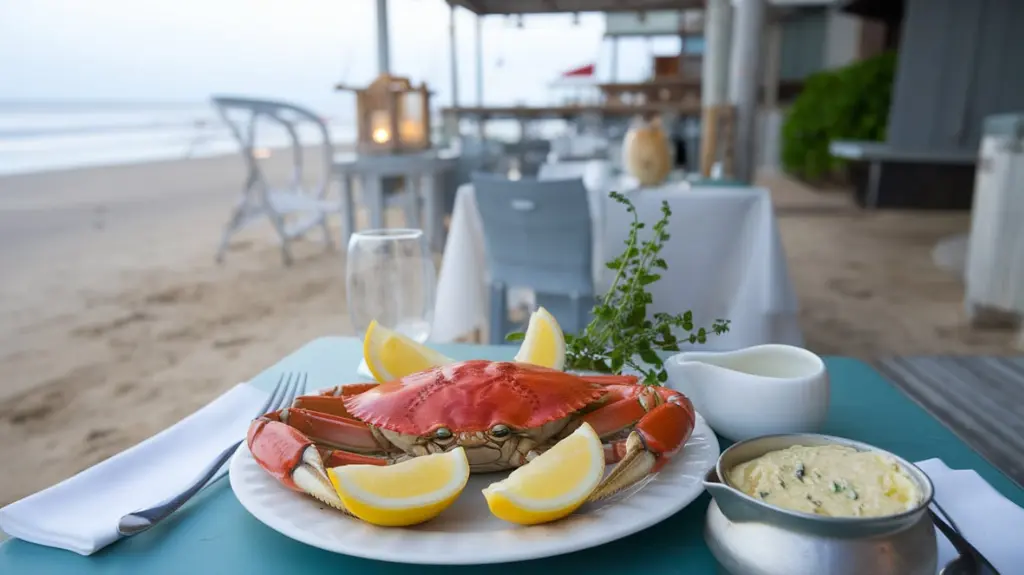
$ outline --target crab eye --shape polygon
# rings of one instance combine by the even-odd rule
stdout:
[[[452,433],[449,429],[444,427],[439,427],[435,432],[435,439],[446,440],[452,438]]]
[[[512,432],[508,427],[504,425],[499,424],[492,427],[491,431],[491,435],[495,437],[500,438],[508,436]]]

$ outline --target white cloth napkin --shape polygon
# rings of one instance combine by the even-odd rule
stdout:
[[[1002,573],[1008,574],[1024,572],[1024,510],[1000,494],[973,470],[952,470],[939,459],[928,459],[915,464],[931,478],[935,492],[935,500],[956,524],[963,536]],[[939,570],[958,555],[950,542],[937,530]]]
[[[0,509],[0,529],[13,537],[42,545],[66,549],[84,555],[89,555],[119,539],[118,522],[123,515],[155,504],[183,490],[226,448],[245,437],[250,422],[267,400],[267,393],[247,384],[239,384],[204,407],[164,431],[56,485],[20,500]]]

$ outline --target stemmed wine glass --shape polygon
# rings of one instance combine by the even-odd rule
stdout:
[[[436,270],[422,229],[388,229],[372,229],[351,234],[347,252],[346,278],[348,310],[353,327],[362,339],[371,321],[376,320],[380,325],[400,333],[419,343],[425,343],[431,331],[435,298]]]

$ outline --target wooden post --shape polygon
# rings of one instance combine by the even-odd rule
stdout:
[[[721,104],[705,108],[703,112],[703,134],[701,164],[701,172],[704,177],[710,177],[713,166],[716,160],[720,158],[722,171],[721,176],[725,178],[734,178],[736,172],[734,147],[735,143],[734,127],[735,123],[735,108],[728,104]]]
[[[702,177],[706,178],[710,177],[718,146],[718,135],[717,106],[709,106],[705,105],[702,112],[702,139],[700,165],[700,172]]]
[[[716,115],[713,109],[727,101],[728,69],[731,31],[730,27],[731,17],[731,8],[729,0],[707,0],[704,21],[706,48],[703,58],[702,81],[702,100],[703,112],[702,123],[701,172],[703,177],[709,177],[717,148]]]

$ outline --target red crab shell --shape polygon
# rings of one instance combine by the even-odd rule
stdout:
[[[603,387],[562,371],[521,363],[471,360],[439,367],[382,384],[363,393],[346,398],[344,404],[350,414],[369,424],[403,434],[426,435],[443,426],[456,433],[488,430],[498,423],[520,429],[534,428],[566,416],[594,402],[604,395]]]

